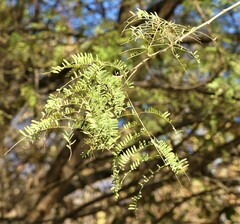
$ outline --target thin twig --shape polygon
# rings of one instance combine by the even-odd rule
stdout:
[[[25,137],[24,137],[21,139],[16,143],[9,149],[4,153],[4,156],[10,152],[13,148],[21,142],[27,138]]]
[[[183,39],[190,35],[201,28],[205,26],[210,24],[211,23],[219,17],[227,12],[240,5],[240,1],[237,2],[231,6],[225,9],[224,9],[219,13],[207,21],[197,27],[194,28],[178,39],[178,41],[181,41],[179,42],[183,41]]]

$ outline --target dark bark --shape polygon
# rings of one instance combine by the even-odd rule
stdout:
[[[158,0],[160,1],[155,1],[154,4],[147,9],[148,12],[156,12],[159,16],[160,17],[166,20],[169,20],[172,16],[174,12],[174,11],[178,5],[179,5],[184,1],[182,0]]]
[[[136,0],[122,0],[120,4],[120,8],[118,16],[118,20],[117,20],[120,26],[121,27],[122,27],[124,23],[129,17],[131,15],[130,12],[134,7],[134,6],[136,2]]]

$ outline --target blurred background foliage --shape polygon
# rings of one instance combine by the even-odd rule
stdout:
[[[240,64],[239,49],[240,26],[239,7],[225,14],[202,31],[216,40],[201,36],[201,44],[190,39],[184,39],[184,45],[199,52],[201,62],[200,66],[183,53],[182,58],[187,67],[185,73],[170,51],[157,56],[143,66],[135,75],[133,80],[136,87],[128,93],[139,112],[152,105],[163,112],[169,111],[175,127],[182,131],[177,135],[162,121],[157,122],[152,119],[152,115],[144,115],[143,120],[152,131],[154,135],[168,141],[180,157],[187,157],[190,164],[187,174],[190,180],[184,176],[176,178],[173,173],[166,169],[148,183],[143,192],[136,215],[127,209],[131,196],[139,190],[138,180],[139,174],[144,174],[153,164],[144,164],[127,179],[117,202],[111,192],[111,158],[107,152],[97,154],[90,158],[81,158],[81,136],[75,135],[80,138],[74,145],[72,158],[68,162],[69,152],[57,130],[47,133],[48,138],[43,138],[34,144],[22,143],[4,157],[4,153],[21,138],[18,132],[33,119],[38,119],[49,94],[65,83],[65,77],[46,73],[53,67],[60,64],[62,59],[79,52],[89,52],[97,54],[105,60],[121,59],[126,61],[129,55],[121,53],[135,44],[122,45],[128,38],[127,34],[121,35],[124,22],[130,15],[129,10],[134,11],[138,8],[157,13],[160,17],[184,25],[197,26],[209,19],[225,8],[236,2],[232,0],[190,1],[176,0],[50,0],[0,0],[0,170],[0,223],[98,223],[142,223],[240,223],[240,217],[240,109]],[[128,60],[129,69],[145,57]]]

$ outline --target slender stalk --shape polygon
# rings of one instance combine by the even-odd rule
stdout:
[[[224,9],[219,13],[207,21],[197,27],[194,28],[181,37],[180,37],[178,41],[181,41],[179,42],[183,41],[183,39],[190,35],[201,28],[205,26],[210,24],[211,23],[219,17],[227,12],[240,5],[240,1],[237,2],[231,6],[225,9]]]
[[[4,156],[10,152],[13,148],[21,142],[27,138],[25,137],[24,137],[21,139],[16,143],[9,149],[4,153]]]

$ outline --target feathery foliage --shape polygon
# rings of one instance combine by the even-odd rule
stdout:
[[[25,137],[31,140],[35,140],[44,131],[51,129],[63,129],[63,139],[65,139],[67,147],[71,152],[71,147],[74,143],[74,131],[80,131],[86,135],[85,142],[90,148],[84,154],[88,155],[92,153],[96,150],[110,150],[113,156],[112,174],[113,184],[112,189],[117,199],[124,182],[128,175],[135,171],[142,165],[157,158],[161,158],[165,166],[168,167],[177,175],[185,173],[188,164],[186,159],[179,159],[167,142],[160,140],[156,137],[151,135],[151,131],[146,128],[140,116],[144,116],[144,114],[153,114],[168,122],[176,133],[168,112],[163,113],[151,107],[142,112],[138,113],[128,96],[127,92],[130,85],[128,81],[143,62],[135,66],[132,70],[128,70],[126,64],[122,61],[118,61],[110,62],[86,53],[72,55],[71,60],[64,60],[61,66],[54,67],[52,73],[58,75],[65,71],[70,80],[53,94],[51,94],[45,106],[42,118],[38,121],[32,121],[32,124],[24,129],[22,133]],[[131,52],[130,57],[135,57],[142,54],[146,54],[148,58],[160,53],[164,52],[170,49],[177,60],[181,63],[178,52],[181,51],[190,55],[199,62],[196,52],[193,52],[181,45],[182,36],[191,30],[191,28],[168,22],[158,17],[157,14],[149,13],[141,9],[128,20],[124,31],[130,31],[131,35],[128,42],[134,41],[141,46],[127,50]],[[153,176],[161,170],[162,166],[157,165],[155,172],[149,168],[149,176],[143,175],[142,179],[139,183],[140,189],[139,194],[133,197],[129,209],[135,210],[143,188],[145,184],[149,182]],[[125,124],[121,127],[118,126],[118,119],[123,116],[127,116],[126,113],[127,108],[131,110],[130,115],[135,118],[134,122]],[[191,37],[198,41],[197,34],[192,33]],[[133,24],[139,21],[145,21],[137,26]],[[138,130],[133,132],[133,127]]]
[[[145,54],[150,57],[160,53],[166,52],[167,50],[171,50],[172,54],[178,61],[185,70],[185,67],[181,61],[180,52],[185,53],[189,55],[195,59],[200,64],[199,56],[197,55],[197,51],[193,52],[181,44],[182,40],[182,36],[192,30],[193,28],[177,24],[173,22],[164,20],[157,15],[157,13],[149,13],[143,10],[139,9],[136,14],[132,12],[132,16],[127,20],[127,24],[123,32],[130,31],[130,37],[127,42],[138,42],[138,47],[126,50],[126,52],[130,52],[130,58]],[[198,32],[193,32],[190,37],[195,41],[200,42],[198,36]],[[134,25],[140,22],[140,25]]]
[[[65,69],[70,69],[67,75],[71,78],[64,86],[59,89],[57,89],[55,94],[51,94],[45,106],[42,118],[38,121],[33,121],[30,126],[25,128],[22,134],[26,137],[32,140],[38,137],[41,132],[46,130],[59,128],[64,129],[63,136],[67,143],[69,148],[73,143],[71,140],[73,136],[73,131],[77,129],[89,136],[84,140],[90,147],[90,151],[96,150],[111,149],[119,137],[118,130],[118,116],[120,115],[124,108],[125,95],[122,83],[122,79],[126,72],[126,65],[120,61],[116,61],[112,63],[102,61],[98,57],[94,58],[91,54],[78,54],[73,56],[71,61],[64,60],[61,66],[54,67],[52,72],[58,74]],[[112,76],[112,69],[116,69],[120,72],[121,76]]]

